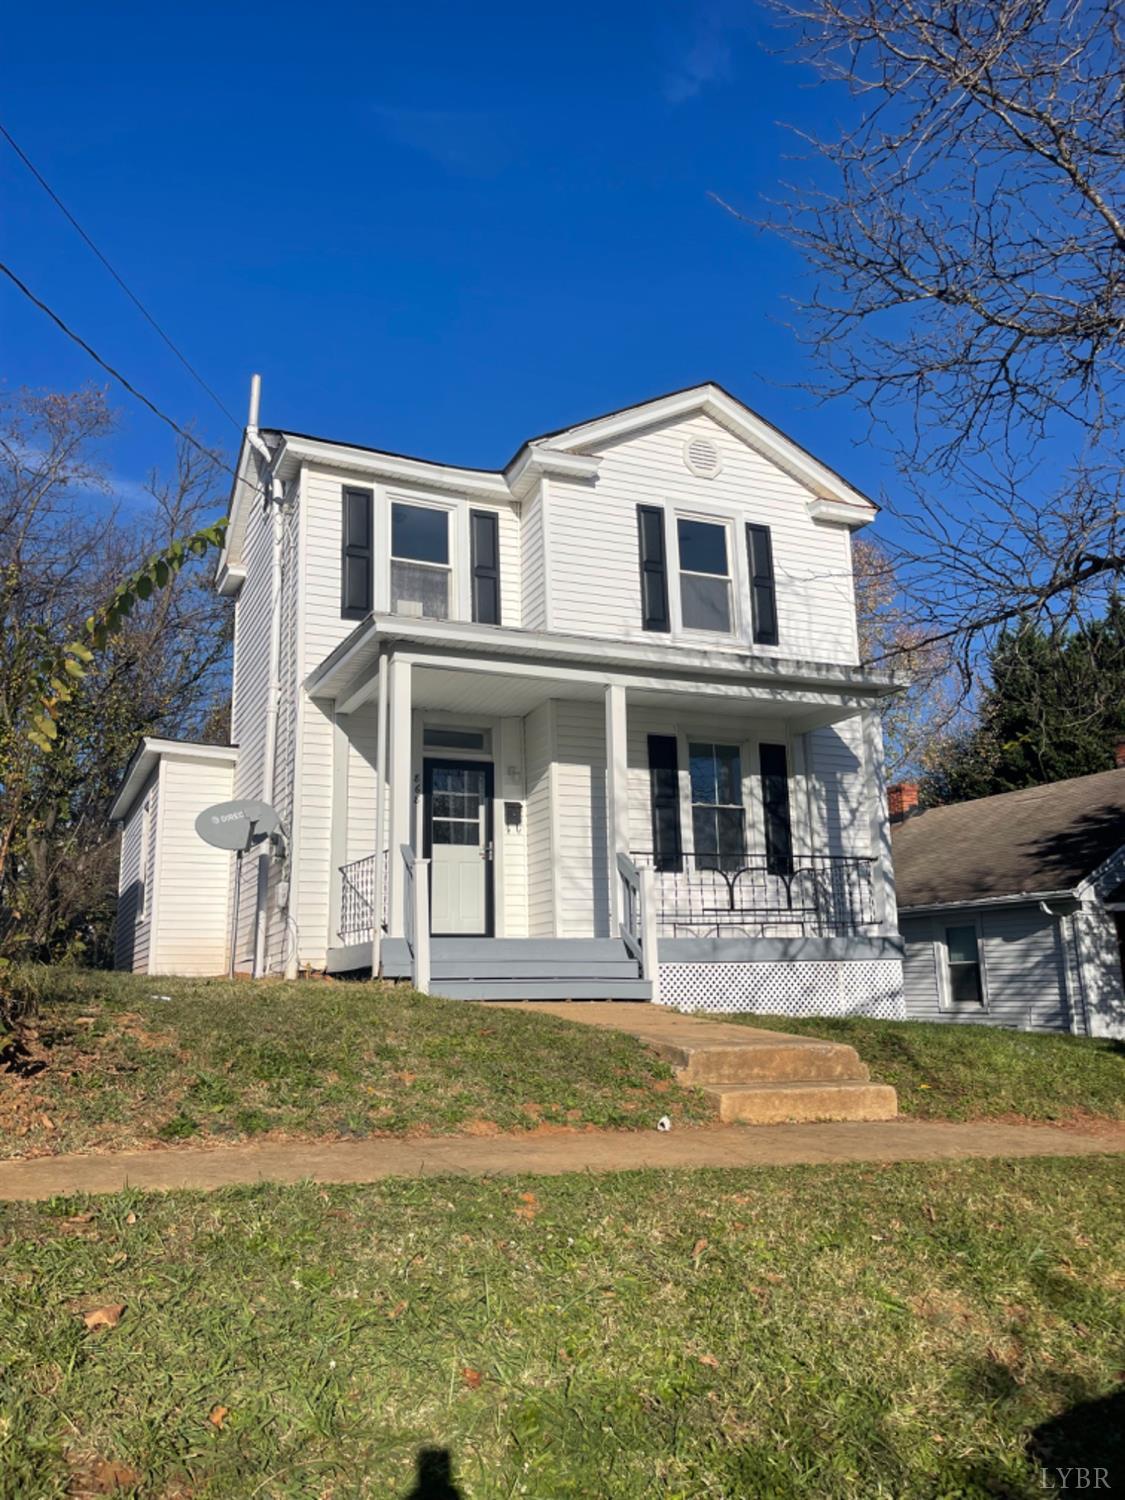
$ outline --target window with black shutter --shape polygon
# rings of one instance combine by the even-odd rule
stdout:
[[[777,645],[779,640],[775,582],[770,527],[757,524],[747,524],[746,531],[751,593],[753,641],[757,644]]]
[[[666,549],[663,511],[660,507],[638,506],[637,511],[643,630],[667,633],[670,629],[668,599]]]
[[[472,602],[473,621],[497,625],[501,623],[499,576],[498,517],[494,512],[473,510],[470,515],[471,543]]]
[[[683,867],[682,853],[677,745],[675,736],[648,735],[648,749],[654,864],[657,870],[681,872]]]
[[[342,555],[341,614],[343,618],[362,619],[371,612],[373,605],[373,494],[370,490],[344,487],[342,501]]]
[[[787,876],[792,873],[793,865],[787,758],[785,745],[761,744],[759,748],[765,835],[766,868],[771,874]]]

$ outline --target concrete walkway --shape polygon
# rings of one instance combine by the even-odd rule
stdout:
[[[517,1133],[486,1138],[458,1136],[409,1141],[384,1137],[358,1141],[268,1143],[99,1155],[70,1155],[0,1163],[0,1201],[33,1200],[77,1193],[105,1194],[131,1187],[146,1189],[210,1189],[261,1182],[365,1183],[392,1177],[597,1173],[653,1168],[736,1168],[862,1162],[933,1161],[980,1157],[1080,1156],[1125,1152],[1125,1127],[1096,1134],[1048,1127],[982,1123],[950,1124],[901,1121],[781,1125],[759,1128],[720,1125],[667,1132],[646,1131]]]

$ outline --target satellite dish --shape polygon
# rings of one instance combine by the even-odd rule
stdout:
[[[213,805],[199,814],[195,823],[196,831],[205,842],[220,849],[245,852],[279,830],[279,819],[272,807],[264,802],[243,799]]]

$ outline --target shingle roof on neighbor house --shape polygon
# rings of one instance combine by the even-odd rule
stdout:
[[[1125,767],[1101,773],[915,813],[891,829],[898,902],[901,909],[1071,891],[1125,844]]]

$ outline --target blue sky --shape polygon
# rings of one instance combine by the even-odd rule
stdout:
[[[263,373],[263,422],[465,464],[500,465],[524,437],[705,378],[718,380],[873,495],[894,483],[890,459],[866,443],[863,418],[844,402],[823,408],[795,387],[814,373],[790,329],[786,297],[802,292],[802,264],[788,247],[739,224],[707,198],[710,191],[752,210],[794,171],[786,123],[828,129],[845,100],[811,87],[800,70],[766,50],[777,38],[754,4],[393,5],[62,4],[12,9],[5,23],[3,122],[129,283],[241,422],[250,372]],[[237,435],[149,328],[7,147],[0,143],[0,253],[28,283],[160,405],[212,441],[233,444]],[[69,389],[98,372],[10,287],[0,285],[0,343],[5,384]],[[124,486],[171,457],[171,435],[120,392],[123,415],[110,460]]]

